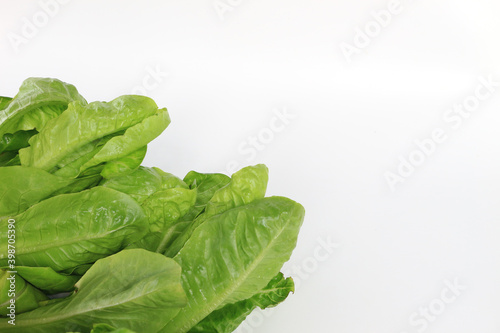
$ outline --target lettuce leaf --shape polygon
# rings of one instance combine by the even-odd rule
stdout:
[[[186,304],[186,297],[180,282],[181,269],[175,261],[158,254],[140,249],[125,250],[96,262],[76,284],[76,290],[71,296],[16,316],[16,326],[7,323],[8,319],[0,319],[0,332],[11,332],[49,333],[70,331],[89,332],[95,324],[101,323],[116,327],[125,327],[131,330],[141,332],[156,332],[168,321],[179,312],[180,308]]]
[[[171,332],[186,333],[214,311],[218,310],[229,304],[236,303],[253,297],[257,291],[264,289],[271,279],[277,275],[282,266],[289,258],[296,244],[298,233],[304,219],[304,208],[290,199],[279,197],[272,197],[253,201],[249,204],[232,209],[210,218],[197,228],[175,258],[182,268],[182,284],[188,298],[188,305],[181,310],[178,315],[159,331],[163,333]]]
[[[4,98],[0,101],[0,106],[4,103],[4,108],[0,108],[0,138],[9,133],[14,133],[22,130],[25,131],[36,129],[40,131],[49,120],[58,116],[66,109],[69,103],[76,101],[82,104],[86,104],[85,99],[81,96],[73,85],[67,84],[57,79],[43,78],[29,78],[24,81],[21,86],[17,95],[5,105]]]

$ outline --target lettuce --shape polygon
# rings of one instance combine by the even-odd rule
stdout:
[[[169,113],[148,97],[133,95],[121,96],[109,102],[87,102],[73,86],[55,79],[32,78],[25,80],[15,98],[0,97],[0,244],[13,244],[0,247],[0,332],[56,333],[61,332],[112,333],[157,332],[180,333],[189,332],[228,333],[234,331],[254,309],[273,307],[284,301],[294,289],[293,280],[279,272],[295,247],[305,212],[301,205],[288,198],[266,196],[269,169],[263,164],[246,167],[230,175],[189,171],[183,179],[157,168],[141,166],[149,142],[158,136],[170,123]],[[13,326],[7,307],[12,301],[6,276],[15,273],[16,289],[16,318]]]

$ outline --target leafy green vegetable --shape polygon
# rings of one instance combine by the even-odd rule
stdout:
[[[79,280],[80,276],[61,274],[56,272],[49,267],[39,267],[17,266],[16,269],[17,273],[29,283],[49,295],[65,292],[72,291],[76,282]]]
[[[5,269],[0,269],[0,315],[5,316],[9,313],[11,313],[11,307],[15,308],[13,311],[15,315],[32,310],[39,307],[39,302],[48,299],[45,295],[34,287],[29,284],[21,277],[15,273],[11,273]],[[12,305],[11,300],[16,302]]]
[[[0,202],[0,216],[14,215],[22,212],[34,204],[48,197],[55,192],[71,184],[71,180],[58,177],[39,169],[19,166],[0,167],[0,198],[2,198]]]
[[[228,210],[251,202],[257,199],[264,197],[267,188],[268,176],[268,168],[264,165],[260,164],[255,166],[250,166],[242,169],[232,175],[231,180],[227,185],[217,190],[206,204],[204,210],[203,214],[199,215],[193,222],[188,225],[185,229],[166,250],[165,255],[173,257],[177,254],[191,236],[195,229],[210,217]]]
[[[264,309],[275,306],[284,301],[290,293],[294,291],[294,284],[292,278],[284,278],[283,274],[279,273],[276,277],[274,277],[264,289],[248,299],[233,304],[229,304],[220,309],[213,312],[189,331],[191,333],[229,333],[234,331],[253,310],[257,307]]]
[[[184,179],[191,189],[196,190],[196,202],[184,216],[178,221],[170,226],[168,230],[163,231],[163,235],[158,247],[157,246],[156,251],[162,253],[171,247],[173,242],[183,233],[188,226],[192,224],[194,219],[204,210],[208,202],[213,196],[216,191],[225,186],[230,182],[231,178],[222,174],[204,174],[191,171],[186,176]]]
[[[66,332],[69,327],[72,331],[89,332],[94,324],[106,324],[116,327],[123,327],[140,332],[156,332],[166,322],[178,313],[179,309],[185,305],[186,298],[180,282],[181,271],[179,265],[173,260],[158,254],[140,249],[123,251],[96,262],[84,276],[76,284],[77,291],[70,296],[60,301],[49,304],[26,313],[17,315],[15,326],[8,324],[6,320],[0,320],[0,332],[20,332],[41,333]]]
[[[105,324],[95,324],[91,332],[92,333],[136,333],[128,329],[124,328],[117,329],[109,325]]]
[[[17,95],[5,105],[2,98],[0,105],[4,104],[5,108],[0,108],[0,138],[9,133],[14,133],[22,130],[26,131],[34,129],[40,130],[49,120],[58,116],[67,108],[68,104],[75,101],[86,105],[85,99],[79,94],[74,86],[62,82],[56,79],[38,78],[29,78],[23,82]]]
[[[76,156],[75,160],[85,155],[85,163],[82,163],[79,172],[99,164],[121,158],[128,155],[142,147],[162,132],[168,125],[170,120],[166,109],[158,109],[156,103],[147,97],[126,95],[118,98],[108,103],[94,102],[87,105],[76,102],[70,104],[65,112],[58,117],[47,123],[41,131],[30,140],[30,147],[19,150],[22,165],[36,167],[51,172],[57,171],[59,163],[69,155]],[[108,141],[93,148],[93,142],[98,142],[106,136]],[[82,148],[86,154],[80,154]],[[79,174],[73,174],[74,178]]]
[[[231,182],[231,178],[225,175],[216,173],[210,174],[205,174],[191,171],[183,179],[186,184],[192,189],[197,189],[197,194],[196,203],[188,215],[183,218],[183,220],[190,221],[194,220],[205,208],[207,204],[218,190],[226,186]]]
[[[302,206],[288,199],[279,197],[272,197],[254,201],[249,204],[235,208],[210,218],[197,228],[176,257],[174,259],[182,266],[182,283],[188,297],[188,305],[159,332],[187,332],[211,313],[229,304],[236,303],[254,296],[256,292],[264,289],[271,279],[277,275],[284,262],[288,260],[295,246],[299,230],[304,218],[304,210]]]
[[[0,110],[1,110],[5,109],[12,99],[13,98],[8,97],[0,96]]]
[[[38,132],[35,129],[30,131],[19,131],[15,133],[8,133],[4,135],[0,141],[0,153],[3,152],[17,151],[22,148],[28,147],[28,142],[30,138]]]
[[[155,252],[162,253],[171,236],[170,231],[178,220],[188,212],[190,208],[194,205],[196,197],[196,191],[182,188],[171,188],[173,189],[162,190],[153,194],[141,204],[150,222],[150,232],[143,238],[131,246],[134,247],[140,247]]]
[[[23,266],[49,267],[58,271],[93,262],[121,250],[127,245],[143,237],[147,231],[147,222],[142,208],[130,197],[120,192],[101,187],[97,187],[90,190],[74,194],[59,195],[40,202],[19,215],[13,218],[16,222],[16,264]],[[0,243],[7,244],[7,218],[0,218]],[[0,248],[0,265],[4,267],[7,263],[7,248]]]
[[[169,113],[148,97],[132,95],[121,96],[109,102],[87,102],[72,85],[54,79],[32,78],[25,80],[15,98],[0,97],[0,244],[10,244],[0,248],[0,316],[10,314],[9,305],[13,296],[8,276],[16,270],[16,325],[7,318],[0,318],[0,332],[56,333],[61,332],[86,333],[187,332],[230,333],[256,308],[273,307],[285,300],[294,287],[292,279],[284,277],[279,271],[294,249],[304,215],[303,206],[289,199],[280,197],[265,198],[269,169],[261,164],[244,168],[229,177],[218,173],[189,172],[183,180],[159,169],[140,166],[147,152],[147,144],[161,133],[170,123]]]
[[[159,191],[174,188],[189,188],[180,178],[154,167],[153,168],[141,167],[129,174],[105,180],[100,184],[104,187],[111,188],[129,195],[138,202],[141,203],[153,194]]]
[[[100,174],[105,178],[110,178],[122,175],[128,174],[138,169],[144,158],[146,154],[147,150],[147,146],[143,146],[130,154],[121,158],[106,163]]]

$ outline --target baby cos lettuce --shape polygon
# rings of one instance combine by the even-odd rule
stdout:
[[[147,145],[171,123],[167,110],[158,108],[155,102],[144,96],[121,96],[110,102],[86,102],[73,86],[54,79],[32,78],[25,81],[15,98],[0,97],[0,244],[7,244],[10,238],[9,221],[15,220],[15,268],[6,247],[0,248],[0,332],[72,332],[114,333],[155,332],[175,333],[194,332],[230,333],[257,307],[263,309],[281,304],[294,289],[293,279],[284,277],[280,270],[293,251],[304,216],[304,207],[284,197],[265,197],[269,171],[265,165],[248,166],[230,176],[191,171],[182,179],[159,169],[140,166],[147,149]],[[9,278],[14,267],[16,286],[16,316],[14,326],[7,307],[11,303]]]

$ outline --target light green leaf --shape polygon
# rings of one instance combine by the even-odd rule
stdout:
[[[45,200],[33,206],[26,211],[14,217],[16,230],[16,264],[22,266],[49,267],[58,271],[93,262],[116,252],[143,237],[146,233],[148,228],[146,218],[142,209],[134,200],[127,195],[114,190],[100,187],[96,187],[80,193],[59,195]],[[7,244],[7,218],[0,218],[0,244]],[[0,248],[0,266],[5,266],[7,262],[7,248]]]
[[[212,216],[216,215],[235,207],[243,205],[264,197],[267,188],[268,178],[268,169],[264,164],[246,167],[233,174],[229,183],[216,191],[205,206],[204,212],[186,226],[182,233],[168,247],[164,254],[170,257],[174,257],[184,245],[191,236],[195,229],[201,225],[206,220]]]
[[[164,131],[170,123],[170,118],[166,109],[159,109],[155,114],[146,118],[139,123],[128,128],[123,135],[116,136],[110,139],[96,155],[84,165],[82,167],[82,171],[86,169],[102,163],[118,159],[128,155],[146,145]]]
[[[216,191],[225,186],[230,182],[231,178],[222,174],[204,174],[192,171],[185,176],[184,181],[192,189],[196,189],[196,202],[184,216],[167,230],[163,232],[162,240],[157,244],[161,244],[156,249],[156,251],[162,253],[171,247],[172,243],[178,238],[200,213],[204,211],[206,205]]]
[[[24,81],[21,86],[17,95],[8,103],[4,109],[0,108],[0,137],[7,133],[14,133],[21,130],[29,130],[36,129],[40,131],[49,120],[60,115],[67,107],[69,103],[76,101],[86,105],[85,99],[78,93],[75,87],[56,79],[44,78],[29,78]]]
[[[128,194],[138,202],[141,203],[156,192],[173,188],[188,188],[188,186],[179,178],[158,168],[150,168],[141,166],[135,171],[129,174],[118,177],[103,180],[101,186],[114,189],[121,192]]]
[[[114,327],[121,327],[140,332],[155,332],[180,311],[178,310],[186,304],[186,298],[180,282],[181,269],[175,261],[159,254],[140,249],[125,250],[96,262],[82,278],[76,283],[77,292],[62,300],[16,316],[16,326],[7,323],[7,319],[0,319],[0,332],[13,332],[48,333],[71,331],[89,332],[95,324],[107,324]]]
[[[273,278],[265,288],[250,298],[239,302],[227,305],[220,309],[213,312],[189,331],[189,333],[230,333],[236,330],[237,328],[254,309],[258,307],[264,309],[275,306],[284,301],[290,293],[294,291],[294,284],[292,278],[284,278],[283,274],[281,272]]]
[[[165,248],[165,244],[169,241],[170,237],[169,231],[174,227],[178,220],[186,214],[194,204],[196,199],[196,190],[190,190],[182,188],[171,188],[173,189],[162,190],[155,193],[150,196],[141,204],[148,218],[150,225],[150,232],[143,238],[130,246],[134,248],[143,248],[152,251],[162,253]]]
[[[279,197],[272,197],[254,201],[249,204],[232,209],[210,218],[197,228],[175,259],[182,266],[182,283],[188,297],[188,305],[159,332],[166,333],[183,333],[188,331],[212,312],[230,304],[250,298],[263,289],[278,273],[283,264],[288,260],[296,244],[298,233],[304,217],[304,208],[290,199]]]
[[[117,98],[109,103],[99,102],[94,102],[87,105],[76,102],[69,104],[67,110],[58,117],[48,122],[39,133],[30,140],[30,147],[19,150],[22,165],[33,166],[50,172],[67,156],[74,153],[88,144],[107,136],[119,133],[141,122],[145,119],[158,113],[158,108],[155,102],[149,98],[143,96],[127,95]],[[116,152],[107,154],[115,159],[124,156],[145,145],[142,141],[136,148],[135,144],[124,146],[110,145],[116,148]],[[94,157],[101,156],[98,152]],[[135,136],[135,140],[140,139]]]
[[[51,267],[39,267],[17,266],[16,270],[22,278],[35,287],[49,295],[65,292],[72,291],[76,282],[77,282],[80,277],[78,276],[61,274],[56,272]]]
[[[96,324],[95,326],[94,324],[92,331],[89,333],[135,333],[135,332],[125,328],[116,329],[110,325],[104,324]]]
[[[11,300],[15,300],[14,307],[14,314],[16,315],[39,307],[39,302],[48,299],[42,292],[29,284],[20,276],[5,269],[0,269],[0,315],[4,316],[11,312]]]
[[[136,170],[140,165],[144,159],[147,151],[147,146],[144,146],[128,155],[109,162],[105,164],[101,174],[103,178],[110,178],[128,174]]]
[[[69,185],[73,182],[67,179],[61,178],[39,169],[19,166],[0,167],[0,216],[15,215],[27,209],[34,204],[48,197],[55,192]]]

